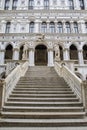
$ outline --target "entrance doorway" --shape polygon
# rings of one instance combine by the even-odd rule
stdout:
[[[47,55],[47,47],[44,45],[38,45],[37,47],[36,45],[35,52],[35,65],[47,65],[47,58],[48,60]]]

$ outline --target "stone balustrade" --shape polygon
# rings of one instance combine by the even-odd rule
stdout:
[[[0,80],[0,109],[1,109],[5,102],[6,102],[9,95],[17,83],[21,76],[23,76],[26,72],[28,68],[28,64],[30,64],[26,61],[23,65],[19,65],[9,74],[5,80]]]
[[[66,82],[67,82],[69,86],[71,86],[72,89],[78,97],[83,104],[85,109],[86,115],[87,113],[87,81],[85,81],[87,80],[83,81],[76,76],[73,72],[64,65],[62,64],[61,66],[59,63],[55,62],[55,69],[58,74],[59,75],[64,78]]]

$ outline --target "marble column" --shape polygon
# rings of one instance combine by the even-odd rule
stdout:
[[[39,20],[37,18],[35,21],[35,33],[39,33]]]
[[[1,21],[2,25],[2,33],[5,33],[6,27],[6,21],[2,20],[4,21]]]
[[[9,10],[12,10],[13,0],[10,0],[9,5]]]
[[[85,11],[86,9],[87,11],[87,0],[84,0]]]
[[[48,66],[54,66],[53,57],[53,49],[48,49]]]
[[[80,10],[80,5],[79,0],[74,0],[74,9],[76,10]]]
[[[66,26],[65,21],[62,21],[63,25],[63,33],[66,33]]]
[[[69,52],[69,48],[64,48],[63,53],[64,61],[66,61],[70,60]]]
[[[83,50],[82,49],[80,50],[79,48],[78,52],[79,64],[84,64],[83,55]]]
[[[14,48],[13,51],[13,60],[19,60],[19,49],[18,48]]]
[[[86,33],[86,30],[85,21],[83,20],[80,21],[81,25],[81,31],[82,33]]]
[[[71,29],[71,33],[74,33],[74,25],[73,21],[70,21]]]
[[[0,64],[4,64],[5,52],[5,50],[0,50]]]
[[[29,48],[29,66],[34,66],[34,49],[33,48]]]

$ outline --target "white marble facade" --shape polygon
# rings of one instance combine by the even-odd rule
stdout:
[[[11,51],[12,49],[12,53],[11,59],[14,60],[25,59],[29,60],[29,65],[34,67],[35,63],[35,49],[38,45],[42,45],[46,46],[47,50],[47,65],[49,66],[53,66],[55,60],[61,61],[63,62],[70,61],[74,63],[74,71],[76,67],[77,69],[75,73],[76,73],[85,79],[86,79],[87,75],[87,71],[82,71],[84,67],[87,70],[87,0],[0,0],[0,64],[4,65],[5,61],[6,49],[10,44],[12,46]],[[20,58],[20,49],[23,45],[23,51],[22,58]],[[56,53],[57,49],[58,47],[58,54]],[[56,49],[55,51],[55,47],[56,45]],[[57,58],[58,55],[58,60]]]

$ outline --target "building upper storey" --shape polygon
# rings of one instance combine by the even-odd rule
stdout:
[[[87,10],[87,0],[0,0],[0,10],[30,10],[43,9],[47,10],[51,9],[55,9],[62,10],[62,9],[69,10]]]

